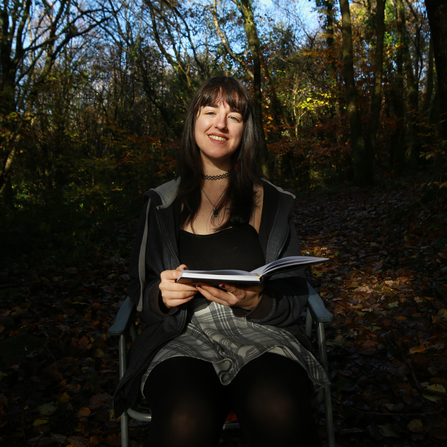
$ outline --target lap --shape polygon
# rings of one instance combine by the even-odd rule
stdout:
[[[311,384],[304,369],[297,363],[281,355],[267,353],[253,360],[243,367],[230,384],[225,386],[220,383],[212,364],[202,360],[186,357],[171,358],[157,365],[148,377],[145,388],[145,393],[153,414],[153,419],[151,439],[156,446],[209,446],[216,445],[224,420],[230,409],[234,409],[245,435],[257,446],[270,446],[280,439],[281,446],[318,446],[319,442],[316,436],[316,428],[313,424],[309,400]],[[296,444],[296,439],[302,439],[302,444]]]
[[[204,396],[209,401],[225,401],[225,390],[218,379],[212,364],[201,360],[189,357],[175,357],[164,361],[156,366],[148,377],[145,387],[145,396],[150,406],[156,405],[158,399],[166,400],[166,396],[170,396],[170,400],[175,402],[176,400],[187,399],[194,397],[196,401],[200,396]]]
[[[220,401],[222,405],[228,406],[230,402],[234,400],[238,401],[249,394],[257,394],[265,399],[267,393],[275,393],[291,395],[298,395],[304,399],[310,395],[311,384],[304,369],[297,363],[285,357],[275,354],[266,353],[253,360],[243,367],[229,385],[225,386],[221,384],[211,363],[202,360],[189,357],[177,357],[169,359],[157,365],[148,377],[145,388],[145,394],[149,405],[153,405],[159,398],[165,400],[166,395],[178,395],[177,399],[205,396],[211,401]]]

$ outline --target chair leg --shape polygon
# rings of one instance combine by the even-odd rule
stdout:
[[[325,413],[328,447],[335,447],[335,439],[333,417],[332,405],[331,398],[331,388],[329,383],[324,386],[324,393]],[[317,336],[320,356],[320,360],[322,364],[328,375],[329,375],[329,366],[327,354],[327,348],[326,344],[324,323],[319,323],[317,326]]]
[[[121,446],[124,447],[129,447],[129,425],[128,427],[129,417],[126,411],[121,416]]]
[[[119,338],[119,378],[121,379],[125,372],[127,366],[126,351],[127,348],[126,343],[126,336],[122,333]],[[121,429],[121,447],[129,447],[129,417],[126,411],[122,413],[120,421]]]
[[[335,437],[334,430],[333,415],[331,397],[331,392],[330,385],[328,384],[324,386],[325,396],[324,394],[325,409],[326,429],[327,433],[328,447],[335,447]]]

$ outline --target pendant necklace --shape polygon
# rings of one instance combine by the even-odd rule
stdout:
[[[218,207],[219,204],[222,197],[226,191],[227,188],[226,187],[220,196],[219,196],[218,200],[217,205],[214,205],[204,190],[202,188],[202,191],[210,203],[213,207],[212,215],[215,219],[218,215],[220,210]]]

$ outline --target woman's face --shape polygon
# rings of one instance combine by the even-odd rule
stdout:
[[[194,130],[195,140],[201,152],[202,160],[205,166],[210,162],[221,169],[228,170],[231,168],[231,156],[238,148],[241,142],[244,125],[242,116],[239,112],[232,110],[228,104],[220,100],[217,104],[201,107],[197,116]]]

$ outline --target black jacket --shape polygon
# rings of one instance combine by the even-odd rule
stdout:
[[[116,389],[114,398],[115,414],[119,415],[128,408],[136,408],[141,397],[140,386],[142,376],[157,352],[166,342],[180,334],[186,324],[188,305],[186,304],[165,313],[160,307],[159,291],[160,273],[165,270],[175,270],[180,264],[177,247],[180,207],[177,198],[178,179],[145,193],[145,204],[140,219],[130,263],[131,284],[128,290],[128,295],[135,304],[145,325],[145,329],[132,344],[129,356],[128,369]],[[308,287],[303,273],[290,272],[276,275],[269,279],[259,305],[250,312],[234,307],[233,312],[236,317],[249,318],[252,322],[280,327],[289,331],[308,347],[308,343],[298,322],[299,317],[308,297]],[[271,262],[281,257],[299,255],[299,243],[291,214],[296,198],[291,194],[263,180],[264,192],[264,201],[259,235],[266,262]]]

